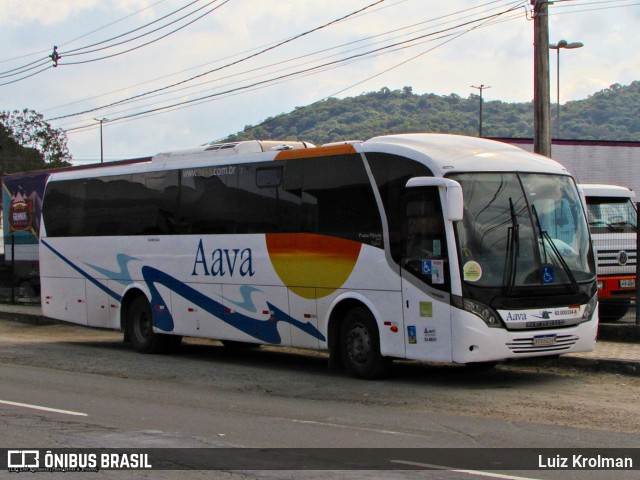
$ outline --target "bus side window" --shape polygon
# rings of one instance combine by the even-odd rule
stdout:
[[[402,199],[405,192],[405,185],[410,178],[422,176],[433,176],[432,172],[424,165],[408,158],[384,153],[373,152],[366,155],[369,165],[374,176],[379,193],[385,210],[389,232],[389,250],[394,261],[400,264],[403,255],[402,244]]]
[[[86,179],[70,180],[62,182],[52,182],[47,186],[45,196],[45,201],[43,205],[43,217],[48,237],[80,236],[84,226],[84,208],[86,197]]]
[[[280,195],[281,204],[285,199],[289,202],[288,217],[293,221],[298,221],[298,231],[338,237],[374,246],[379,248],[383,247],[381,218],[372,188],[361,159],[358,155],[339,155],[333,156],[291,160],[287,162],[283,184],[283,190],[286,195]],[[296,211],[293,207],[300,204],[300,209]],[[300,216],[293,215],[299,211]]]
[[[282,233],[297,232],[300,225],[300,201],[299,196],[293,195],[284,189],[284,164],[274,165],[272,161],[258,164],[247,164],[238,166],[238,186],[235,196],[238,214],[236,219],[237,225],[236,233]]]
[[[431,187],[408,193],[405,197],[403,204],[402,248],[403,252],[402,266],[413,275],[435,288],[448,289],[449,282],[448,257],[446,238],[438,187]]]
[[[220,168],[226,173],[218,175],[205,173],[194,175],[186,175],[183,170],[181,181],[180,202],[178,219],[181,226],[182,233],[199,234],[230,234],[236,232],[236,197],[235,193],[237,181],[235,170]]]

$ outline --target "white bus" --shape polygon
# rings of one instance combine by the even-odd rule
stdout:
[[[177,345],[182,336],[218,339],[227,345],[265,344],[328,350],[331,366],[343,365],[355,377],[374,378],[385,374],[394,358],[481,365],[502,360],[593,350],[597,328],[597,288],[594,259],[586,219],[574,180],[560,164],[500,142],[452,135],[406,134],[317,147],[301,142],[241,142],[157,155],[150,161],[124,166],[52,174],[44,195],[40,250],[43,313],[48,317],[95,327],[122,329],[137,351],[153,353]]]

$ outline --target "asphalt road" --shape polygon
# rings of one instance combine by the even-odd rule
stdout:
[[[209,341],[188,340],[179,353],[163,356],[139,355],[121,342],[121,334],[65,325],[36,326],[2,321],[0,328],[0,448],[210,448],[233,447],[268,448],[506,448],[618,448],[640,446],[640,435],[620,417],[614,425],[613,418],[637,407],[629,404],[612,408],[611,429],[606,421],[590,427],[573,420],[571,409],[581,408],[575,397],[595,389],[607,391],[623,382],[615,376],[545,371],[532,367],[500,367],[492,372],[477,374],[460,367],[403,363],[396,366],[393,379],[373,382],[358,381],[327,369],[324,353],[265,348],[236,352]],[[256,472],[126,472],[128,478],[478,478],[477,472],[369,472],[269,471]],[[528,478],[603,478],[603,472],[567,471],[506,472]],[[631,478],[628,472],[607,472],[606,478]],[[594,410],[601,408],[597,392],[593,398]],[[98,474],[124,477],[122,472],[102,472]],[[487,474],[481,478],[501,478]]]

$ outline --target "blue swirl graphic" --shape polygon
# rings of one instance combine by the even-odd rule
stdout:
[[[269,320],[256,319],[230,310],[221,303],[205,295],[181,281],[153,267],[143,266],[141,271],[143,278],[151,293],[151,298],[154,326],[166,332],[174,331],[174,320],[171,312],[156,286],[161,285],[169,289],[220,320],[265,343],[282,344],[282,339],[278,331],[278,322],[287,323],[324,342],[325,338],[319,330],[309,322],[302,322],[292,317],[269,302],[266,304],[273,314]],[[43,240],[42,244],[89,281],[115,299],[121,301],[122,297],[75,264]],[[128,270],[128,262],[135,259],[124,254],[119,254],[116,258],[120,271],[113,271],[87,264],[87,265],[106,276],[115,280],[122,280],[125,273],[130,278]],[[239,288],[242,296],[242,302],[230,302],[237,306],[255,312],[256,310],[251,299],[251,292],[259,290],[251,286],[243,286]]]

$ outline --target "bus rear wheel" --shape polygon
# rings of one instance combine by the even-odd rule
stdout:
[[[365,307],[358,307],[351,310],[346,314],[341,328],[340,341],[341,355],[343,363],[348,373],[356,378],[367,379],[375,379],[383,377],[389,373],[392,361],[390,358],[381,356],[379,334],[376,322],[371,313]]]
[[[179,346],[182,340],[181,336],[168,335],[158,334],[153,331],[153,319],[150,305],[145,297],[139,296],[133,300],[129,308],[127,320],[127,336],[136,351],[149,354],[166,352]]]

